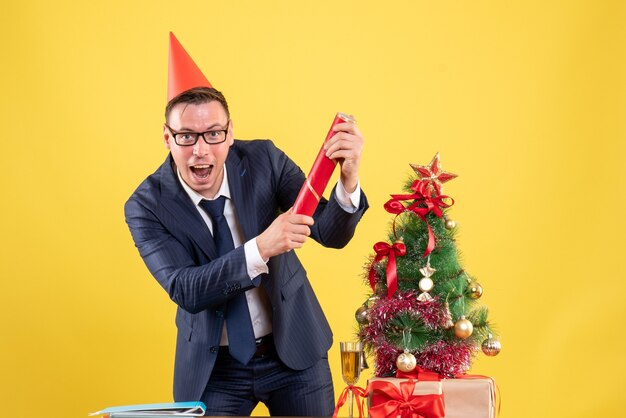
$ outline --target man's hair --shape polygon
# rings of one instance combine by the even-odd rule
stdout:
[[[213,88],[205,87],[195,87],[181,93],[168,102],[165,111],[165,118],[167,123],[170,114],[173,107],[181,103],[198,105],[215,101],[221,103],[229,119],[230,119],[230,116],[227,102],[223,94],[219,91]]]

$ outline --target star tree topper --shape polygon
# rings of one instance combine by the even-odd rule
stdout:
[[[440,156],[438,152],[428,165],[424,165],[410,164],[410,165],[417,175],[420,180],[428,180],[428,189],[429,193],[435,192],[437,196],[443,194],[443,183],[447,182],[457,177],[459,175],[442,170],[440,163]]]

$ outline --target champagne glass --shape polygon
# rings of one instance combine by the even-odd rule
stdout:
[[[347,385],[352,386],[356,384],[360,376],[362,356],[362,346],[361,342],[340,342],[342,373],[343,380]],[[348,417],[353,418],[353,401],[354,395],[352,391],[349,391],[348,396]]]

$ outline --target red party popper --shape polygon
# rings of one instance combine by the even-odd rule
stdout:
[[[343,113],[337,113],[334,120],[307,178],[300,191],[293,206],[292,213],[312,216],[336,166],[336,161],[332,160],[325,155],[324,144],[331,139],[334,134],[333,127],[338,124],[348,122],[355,122],[355,119],[350,116]]]

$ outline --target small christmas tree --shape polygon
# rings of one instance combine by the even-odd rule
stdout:
[[[407,373],[418,366],[448,377],[464,373],[469,369],[474,356],[480,346],[485,354],[492,356],[500,352],[500,345],[488,320],[488,309],[476,303],[484,290],[460,265],[455,239],[456,223],[447,216],[448,209],[454,202],[451,197],[443,195],[442,184],[458,176],[441,169],[438,153],[428,166],[410,164],[416,174],[405,186],[406,194],[391,195],[392,199],[385,204],[385,209],[395,215],[387,242],[379,242],[374,247],[375,253],[367,263],[365,275],[373,292],[356,313],[359,329],[359,337],[367,350],[376,356],[376,377],[394,375],[397,369]]]

